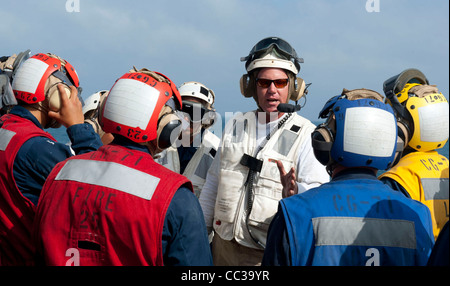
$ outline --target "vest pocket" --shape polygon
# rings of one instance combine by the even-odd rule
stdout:
[[[266,244],[266,239],[269,226],[277,210],[278,204],[279,199],[271,198],[261,194],[254,192],[253,206],[248,221],[248,226],[252,234],[252,237],[261,244],[265,246]],[[281,193],[280,196],[281,199]]]
[[[279,202],[282,198],[282,186],[280,180],[280,174],[275,160],[282,160],[274,156],[264,156],[264,161],[263,166],[255,181],[256,183],[253,189],[253,203],[252,210],[249,217],[248,224],[252,232],[252,236],[265,245],[268,228],[273,218],[277,211]],[[283,158],[282,162],[285,169],[287,172],[293,165],[293,161]]]
[[[237,211],[238,204],[241,196],[241,188],[245,180],[245,179],[242,173],[228,170],[222,170],[221,174],[216,203],[215,208],[215,216],[218,220],[229,223],[233,223],[236,215]]]
[[[272,189],[275,189],[281,191],[282,187],[280,179],[280,173],[277,166],[276,162],[277,160],[281,161],[286,172],[288,172],[293,167],[295,168],[293,160],[282,158],[270,154],[263,156],[263,164],[258,180],[262,181],[257,183],[271,193],[274,193]],[[270,196],[274,196],[269,194],[268,194]]]

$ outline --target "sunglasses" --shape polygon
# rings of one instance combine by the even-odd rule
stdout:
[[[256,81],[257,85],[263,88],[269,88],[273,82],[275,86],[275,87],[280,89],[286,87],[289,81],[289,79],[281,79],[271,80],[267,79],[257,78]]]

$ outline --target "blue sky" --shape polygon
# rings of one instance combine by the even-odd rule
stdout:
[[[79,75],[85,98],[96,91],[110,88],[118,78],[134,65],[138,68],[144,67],[164,73],[178,85],[186,81],[200,81],[216,92],[215,108],[221,113],[253,110],[256,106],[254,100],[242,97],[239,88],[239,80],[245,69],[239,57],[246,56],[255,43],[267,36],[280,36],[289,42],[305,60],[299,75],[311,84],[305,107],[299,113],[310,120],[316,120],[319,111],[329,98],[340,93],[342,89],[369,88],[382,93],[383,81],[407,68],[418,68],[449,98],[449,0],[422,1],[416,0],[378,0],[380,11],[369,13],[366,9],[366,0],[188,0],[145,1],[137,0],[122,1],[90,0],[18,0],[14,1],[2,1],[0,16],[3,23],[0,27],[0,32],[3,37],[0,55],[8,55],[30,49],[34,55],[39,52],[52,52],[68,60],[76,69]],[[66,2],[79,2],[79,11],[70,13],[66,10]]]

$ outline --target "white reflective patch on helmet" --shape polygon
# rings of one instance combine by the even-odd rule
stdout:
[[[212,105],[214,102],[214,94],[212,91],[202,84],[197,82],[186,82],[181,85],[178,89],[181,96],[182,97],[187,97],[185,96],[197,98],[203,101]]]
[[[420,128],[420,137],[421,141],[426,142],[438,142],[447,140],[449,136],[449,106],[447,102],[441,102],[443,103],[430,104],[425,106],[419,107],[418,111]]]
[[[130,127],[137,127],[144,130],[146,129],[154,110],[158,100],[160,91],[142,82],[131,79],[120,79],[115,85],[108,96],[106,103],[104,114],[104,117],[117,123]]]
[[[34,58],[30,58],[24,62],[18,70],[15,76],[12,87],[14,91],[15,90],[35,94],[41,80],[49,66],[48,64],[40,60]]]
[[[395,148],[397,136],[396,135],[396,120],[393,114],[387,111],[381,109],[368,107],[356,107],[352,108],[348,108],[346,111],[344,127],[344,151],[367,156],[384,157],[390,157]]]

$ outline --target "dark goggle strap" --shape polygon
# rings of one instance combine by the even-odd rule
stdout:
[[[191,122],[200,122],[204,120],[205,119],[210,120],[214,120],[216,116],[216,114],[214,110],[209,109],[205,108],[202,104],[198,103],[194,103],[188,102],[184,101],[186,102],[183,102],[183,107],[181,111],[189,116]],[[205,118],[205,116],[206,115],[209,117]],[[200,114],[199,118],[198,114]]]
[[[79,85],[79,87],[76,87],[75,85],[72,80],[67,77],[66,73],[59,70],[58,70],[51,74],[62,81],[62,83],[63,83],[69,86],[73,86],[77,88],[78,93],[77,94],[78,97],[83,106],[85,105],[84,102],[84,101],[81,95],[82,91],[82,89]],[[65,70],[64,67],[63,69]]]

